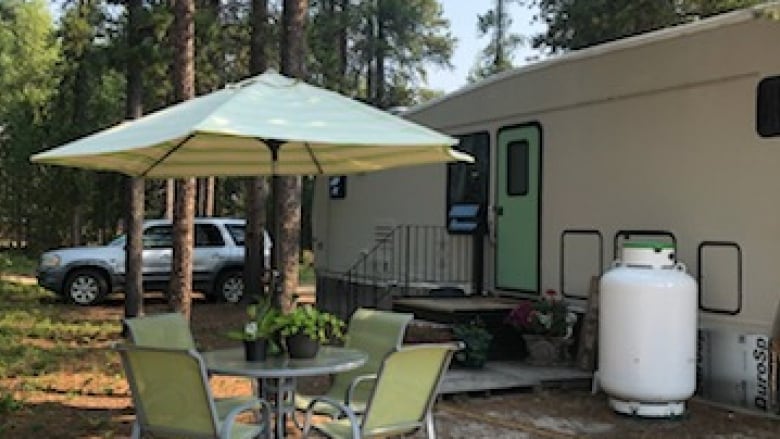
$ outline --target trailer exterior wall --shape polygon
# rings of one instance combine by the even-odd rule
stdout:
[[[411,111],[409,118],[453,135],[487,130],[491,136],[491,163],[496,166],[496,135],[503,127],[538,122],[543,131],[540,262],[540,289],[560,288],[560,237],[566,230],[595,229],[604,236],[604,264],[612,259],[612,238],[617,231],[628,229],[669,230],[678,238],[679,256],[695,277],[699,244],[708,241],[725,241],[737,244],[742,254],[742,310],[736,315],[703,312],[700,319],[703,326],[732,326],[741,331],[768,333],[780,292],[780,271],[776,267],[777,248],[780,243],[780,206],[776,196],[780,181],[780,138],[761,138],[755,133],[756,87],[761,78],[780,74],[780,58],[774,55],[780,36],[780,23],[754,17],[754,13],[743,11],[675,29],[670,29],[590,49],[508,73]],[[435,165],[353,177],[346,200],[323,200],[323,185],[319,185],[315,235],[328,254],[318,267],[335,271],[354,260],[357,248],[370,242],[374,226],[384,221],[443,224],[446,190],[445,165]],[[495,239],[487,238],[486,263],[488,287],[494,289]],[[707,299],[728,309],[736,299],[736,292],[726,291]],[[494,202],[498,188],[494,180],[490,189]],[[491,219],[491,238],[496,236],[495,217]]]

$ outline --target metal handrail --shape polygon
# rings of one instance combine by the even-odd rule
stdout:
[[[446,227],[422,225],[399,225],[378,239],[371,249],[362,253],[344,274],[343,278],[352,292],[357,285],[379,288],[399,290],[406,296],[415,285],[439,285],[470,284],[471,278],[470,238],[462,235],[452,235],[448,233]]]

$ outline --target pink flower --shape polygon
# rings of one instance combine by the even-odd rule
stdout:
[[[566,302],[555,290],[550,289],[540,296],[540,300],[526,300],[520,301],[506,316],[503,322],[527,334],[537,334],[555,336],[571,336],[576,319],[576,315],[568,310]]]

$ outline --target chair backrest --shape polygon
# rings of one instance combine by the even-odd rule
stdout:
[[[195,343],[191,333],[189,323],[181,313],[173,312],[125,319],[124,322],[129,334],[130,340],[134,344],[139,346],[180,349],[196,349]]]
[[[425,418],[435,401],[441,381],[450,363],[453,353],[461,347],[456,343],[437,343],[406,346],[390,353],[383,362],[373,393],[369,399],[361,428],[363,436],[398,435],[414,431],[425,423]]]
[[[217,415],[212,396],[207,382],[205,365],[196,350],[163,349],[150,347],[129,345],[119,345],[115,348],[120,354],[127,378],[130,385],[138,423],[142,433],[146,432],[164,435],[181,435],[191,437],[217,437],[218,433]]]
[[[354,370],[337,374],[328,394],[342,400],[355,377],[368,374],[374,374],[378,372],[384,358],[391,352],[401,346],[407,325],[413,318],[413,314],[407,313],[400,313],[363,308],[358,308],[350,319],[346,336],[345,346],[351,348],[358,349],[368,354],[368,359],[364,365]],[[360,386],[355,393],[355,398],[366,400],[371,393],[371,386]]]

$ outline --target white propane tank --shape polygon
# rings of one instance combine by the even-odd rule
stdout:
[[[602,277],[600,283],[599,353],[598,384],[610,397],[609,404],[616,412],[649,417],[662,417],[682,415],[685,410],[685,401],[694,394],[696,379],[697,299],[696,281],[686,272],[684,264],[676,262],[674,244],[655,242],[626,242],[622,247],[622,255]]]

